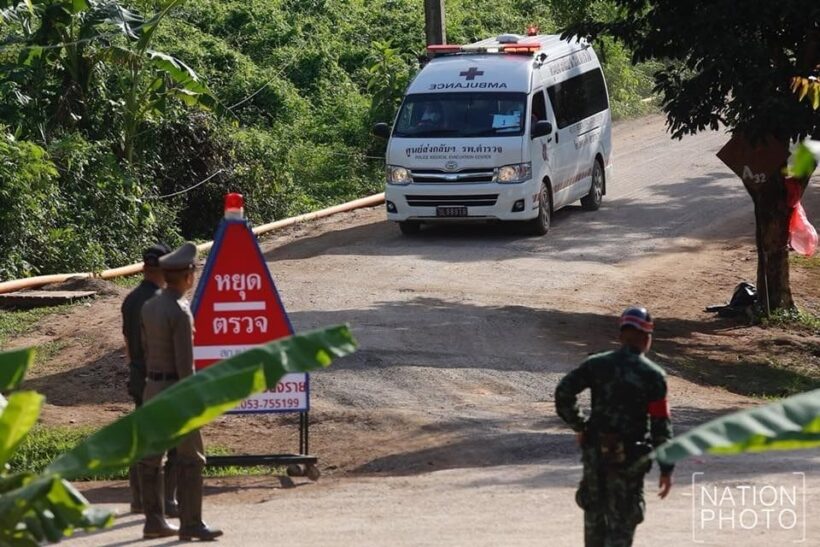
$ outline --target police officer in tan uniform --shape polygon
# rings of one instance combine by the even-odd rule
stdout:
[[[142,313],[143,342],[145,347],[147,381],[144,396],[146,402],[178,381],[193,374],[193,320],[185,294],[193,287],[196,255],[196,246],[190,242],[159,259],[167,286],[143,306]],[[145,538],[167,537],[178,534],[181,540],[212,540],[222,535],[222,531],[208,527],[202,520],[202,506],[203,488],[202,471],[206,460],[201,433],[197,430],[185,436],[177,447],[178,483],[178,498],[180,518],[180,528],[170,525],[164,518],[162,465],[166,455],[160,454],[147,457],[140,462],[143,486],[143,502],[146,519],[143,533]]]
[[[165,285],[164,275],[159,265],[159,259],[171,251],[165,244],[158,243],[143,251],[143,281],[126,296],[121,308],[125,346],[129,369],[128,392],[133,399],[137,408],[142,407],[146,372],[142,340],[141,313],[143,305]],[[175,451],[171,450],[164,468],[165,510],[166,516],[178,518],[178,505],[176,499],[176,480]],[[143,513],[141,482],[138,463],[129,468],[129,482],[132,494],[131,513]]]

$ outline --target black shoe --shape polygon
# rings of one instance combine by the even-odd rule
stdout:
[[[180,516],[178,503],[176,501],[170,502],[172,501],[165,501],[165,516],[171,518],[179,518]]]
[[[143,532],[143,539],[155,539],[175,536],[179,533],[179,529],[177,527],[164,522],[156,523],[150,526],[146,525]]]
[[[218,529],[213,529],[204,524],[200,525],[201,526],[181,528],[179,531],[179,539],[183,541],[189,541],[193,539],[198,539],[204,541],[211,541],[223,535],[222,531]]]

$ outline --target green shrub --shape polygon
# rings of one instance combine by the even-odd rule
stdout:
[[[160,229],[155,212],[167,218],[163,202],[147,201],[151,179],[143,173],[128,171],[113,152],[113,143],[103,140],[91,141],[74,132],[51,145],[53,159],[60,167],[61,208],[60,217],[49,234],[53,249],[43,267],[51,271],[63,271],[74,268],[83,271],[100,270],[111,264],[128,264],[141,255],[141,251],[160,237],[175,239],[175,230]]]
[[[42,271],[42,257],[48,253],[46,233],[54,221],[58,207],[57,170],[44,149],[33,143],[16,140],[0,126],[0,279],[4,280],[36,274]]]

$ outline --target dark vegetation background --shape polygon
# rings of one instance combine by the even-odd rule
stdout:
[[[82,26],[84,14],[54,15],[61,5],[101,4],[124,7],[146,17],[161,10],[168,1],[124,0],[120,3],[67,0],[34,1],[46,16],[26,19],[24,2],[5,0],[0,25],[0,280],[47,273],[96,270],[138,261],[142,248],[159,238],[173,245],[185,239],[210,239],[222,212],[222,197],[227,190],[245,193],[249,219],[259,224],[381,191],[384,142],[369,136],[370,126],[377,121],[391,121],[405,86],[418,69],[424,49],[423,0],[190,0],[174,7],[156,29],[150,48],[182,59],[203,79],[218,102],[218,108],[204,109],[169,92],[150,105],[131,102],[129,66],[117,52],[128,44],[113,25],[97,24],[92,34]],[[450,43],[467,43],[503,32],[521,32],[532,22],[548,34],[593,11],[606,18],[610,3],[567,0],[447,0],[447,36]],[[596,48],[603,59],[615,117],[638,115],[654,107],[651,96],[653,64],[629,65],[630,52],[605,38]],[[31,44],[42,44],[50,20],[62,20],[69,38],[89,38],[80,44],[32,52]],[[127,159],[129,111],[139,113],[139,123],[132,132],[133,156]],[[178,196],[162,197],[185,189],[216,173],[208,182]]]

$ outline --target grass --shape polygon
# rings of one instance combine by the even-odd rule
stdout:
[[[47,363],[51,360],[68,345],[66,341],[62,340],[55,340],[36,346],[35,366]]]
[[[790,265],[801,268],[816,270],[820,270],[820,253],[816,254],[816,256],[810,257],[804,257],[800,255],[792,253],[789,258]]]
[[[33,428],[14,454],[9,463],[12,472],[27,471],[40,473],[53,461],[60,455],[72,449],[94,432],[93,428],[81,427],[49,426],[39,424]],[[224,477],[258,475],[284,475],[284,469],[276,467],[258,466],[254,467],[240,467],[206,468],[205,477]],[[81,480],[120,480],[127,479],[127,468],[117,471],[91,475]],[[232,454],[231,450],[224,446],[215,445],[206,447],[209,455],[225,455]]]
[[[668,362],[678,374],[697,383],[722,387],[731,392],[752,397],[767,399],[787,397],[795,394],[820,388],[820,376],[805,374],[790,367],[785,363],[773,358],[758,358],[740,359],[736,362],[717,361],[709,359],[694,359],[690,357],[670,357]]]
[[[125,288],[133,288],[137,286],[142,280],[142,274],[133,275],[124,277],[119,277],[111,279],[110,281],[117,286]]]
[[[68,310],[74,304],[65,304],[56,306],[49,306],[27,310],[0,310],[0,348],[10,339],[25,333],[31,329],[38,321],[47,316]]]
[[[809,331],[820,335],[820,316],[808,311],[794,308],[792,309],[783,309],[774,311],[770,316],[761,318],[761,325],[765,327],[777,327],[787,329],[796,329]]]

